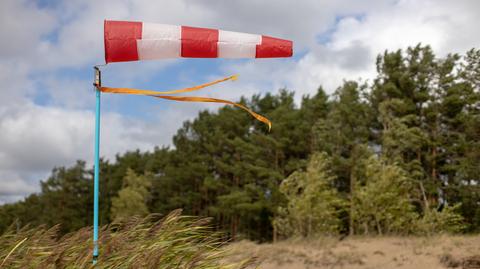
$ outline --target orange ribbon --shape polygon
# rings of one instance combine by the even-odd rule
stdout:
[[[245,106],[241,104],[226,100],[206,97],[184,96],[168,96],[164,94],[175,94],[196,91],[201,89],[207,87],[229,80],[233,81],[237,79],[236,75],[231,76],[211,82],[192,87],[177,90],[165,91],[160,91],[144,90],[129,88],[119,88],[101,87],[98,89],[102,92],[124,94],[143,95],[170,100],[176,101],[187,102],[206,102],[221,103],[233,105],[242,109],[246,111],[252,115],[256,119],[266,124],[267,124],[270,132],[271,126],[271,122],[265,117],[253,111]]]

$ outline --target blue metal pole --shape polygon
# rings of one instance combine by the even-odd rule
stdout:
[[[100,125],[100,100],[101,95],[100,90],[96,87],[100,87],[100,71],[96,68],[96,81],[98,75],[98,81],[94,82],[96,83],[95,92],[96,90],[96,99],[95,122],[95,135],[94,158],[94,208],[93,231],[93,242],[94,246],[93,253],[93,264],[96,264],[98,256],[98,232],[99,198],[99,163]]]

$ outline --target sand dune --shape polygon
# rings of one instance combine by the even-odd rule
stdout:
[[[357,237],[340,240],[332,238],[324,238],[310,241],[294,240],[280,242],[272,244],[257,244],[247,241],[236,242],[228,247],[235,253],[234,259],[241,259],[251,256],[257,256],[259,268],[267,269],[340,268],[351,269],[349,268],[382,269],[394,268],[405,269],[468,268],[480,268],[480,236],[445,236],[425,237]]]

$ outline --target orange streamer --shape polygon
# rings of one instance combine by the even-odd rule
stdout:
[[[233,105],[242,109],[246,111],[250,114],[256,119],[268,125],[269,132],[271,129],[271,121],[265,117],[253,111],[245,106],[241,104],[226,100],[206,97],[184,96],[169,96],[164,94],[173,94],[189,92],[196,91],[206,87],[210,86],[226,81],[231,80],[233,81],[237,79],[236,75],[232,76],[221,79],[211,82],[192,87],[177,90],[165,91],[160,91],[144,90],[129,88],[119,88],[101,87],[98,89],[102,92],[111,93],[125,94],[144,95],[169,100],[185,102],[207,102],[228,104]]]
[[[189,92],[195,91],[229,80],[233,81],[237,80],[238,76],[234,75],[229,77],[228,77],[203,84],[192,87],[182,89],[167,91],[162,91],[144,90],[128,88],[118,88],[102,87],[99,89],[103,92],[112,93],[126,94],[143,95],[150,95],[169,94],[173,94]]]
[[[268,125],[269,131],[271,130],[271,121],[269,120],[265,117],[253,111],[245,106],[241,104],[226,100],[206,97],[197,97],[183,96],[179,97],[175,96],[171,96],[153,95],[153,97],[165,99],[170,100],[185,102],[206,102],[221,103],[233,105],[242,109],[246,111],[252,115],[253,117],[262,122]]]

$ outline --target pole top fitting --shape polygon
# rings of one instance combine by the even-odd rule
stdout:
[[[101,87],[101,72],[98,66],[94,66],[94,78],[93,87],[94,85],[95,89],[97,89]]]

